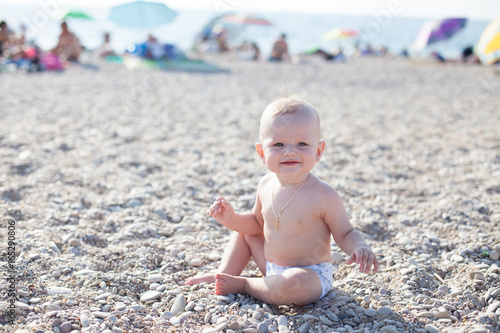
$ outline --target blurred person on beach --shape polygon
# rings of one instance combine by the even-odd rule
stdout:
[[[287,60],[289,56],[288,51],[288,46],[286,40],[286,36],[285,34],[281,34],[280,38],[274,42],[269,60],[272,61],[280,61]]]
[[[236,54],[239,60],[253,60],[258,61],[260,58],[260,49],[256,43],[254,42],[246,41],[246,39],[243,43],[236,48]]]
[[[110,35],[109,33],[105,33],[103,42],[97,50],[97,53],[99,57],[115,56],[116,54],[112,48],[110,42]]]
[[[12,37],[14,34],[14,32],[10,30],[6,22],[7,21],[1,21],[0,24],[0,56],[2,56],[4,52],[4,51],[8,49],[11,43]]]
[[[64,20],[61,24],[61,32],[59,36],[57,45],[51,51],[57,55],[62,62],[67,61],[71,61],[78,62],[80,55],[82,51],[82,47],[79,40],[75,34],[68,29],[67,23]]]
[[[13,58],[24,57],[25,41],[25,33],[26,27],[21,25],[21,34],[17,35],[14,31],[10,29],[5,21],[0,21],[0,56],[8,57]]]
[[[157,38],[151,34],[148,34],[145,44],[146,49],[145,50],[145,56],[147,59],[158,60],[162,59],[166,56],[166,52],[164,47],[163,45],[159,43]]]
[[[261,51],[256,42],[251,42],[251,48],[253,49],[254,53],[253,60],[258,61],[260,60],[260,55]]]
[[[221,53],[227,52],[229,49],[227,45],[227,33],[225,28],[221,25],[216,25],[213,29],[212,33],[213,33],[215,37],[215,41],[217,42],[218,47],[218,51]]]
[[[294,97],[286,97],[273,101],[263,112],[260,124],[260,142],[255,145],[257,153],[270,172],[261,179],[257,187],[256,202],[251,212],[237,213],[225,198],[219,196],[206,212],[233,232],[217,272],[201,274],[185,280],[188,286],[203,282],[215,284],[215,294],[221,295],[242,293],[271,304],[290,304],[305,305],[322,298],[332,288],[333,268],[331,261],[331,235],[342,250],[349,255],[347,264],[358,263],[360,271],[376,273],[379,265],[378,260],[368,244],[350,222],[339,194],[330,186],[311,173],[315,164],[319,162],[325,147],[325,142],[320,140],[320,122],[318,113],[312,105]],[[240,275],[252,257],[265,277],[244,277]]]

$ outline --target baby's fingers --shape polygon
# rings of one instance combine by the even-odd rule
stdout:
[[[356,259],[355,258],[354,254],[353,254],[347,259],[346,264],[349,265],[355,262]]]
[[[206,214],[211,216],[214,217],[218,215],[220,213],[221,209],[220,205],[216,203],[215,203],[210,206],[211,207],[207,210]]]

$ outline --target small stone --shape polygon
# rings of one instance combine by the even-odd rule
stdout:
[[[23,302],[17,301],[16,300],[14,304],[15,306],[15,307],[19,309],[24,311],[29,309],[29,305]]]
[[[381,333],[398,333],[398,331],[396,327],[391,325],[387,325],[383,327],[380,330]]]
[[[184,312],[186,305],[186,300],[185,296],[181,293],[182,294],[178,294],[170,310],[174,315],[175,316],[182,312]]]
[[[203,264],[203,260],[196,258],[194,260],[193,258],[190,262],[191,265],[195,267],[201,266]]]
[[[417,314],[417,316],[422,317],[433,318],[435,316],[433,312],[427,311],[422,311]]]
[[[92,313],[92,314],[94,317],[103,319],[107,318],[110,314],[105,312],[99,311],[95,311],[93,312]]]
[[[149,290],[140,297],[140,301],[143,302],[147,302],[151,300],[156,299],[161,297],[162,293],[159,292],[154,290]]]
[[[488,313],[495,313],[496,309],[500,307],[500,301],[496,301],[494,302],[488,306],[487,310],[485,311]]]
[[[216,299],[219,301],[224,302],[229,302],[230,300],[231,299],[227,296],[221,295],[216,295]]]
[[[449,287],[446,285],[441,285],[438,287],[438,291],[443,291],[441,292],[447,293],[449,291]]]
[[[227,327],[228,328],[233,330],[237,330],[241,328],[240,324],[238,323],[240,322],[234,321],[230,323],[229,323]]]
[[[18,294],[23,297],[29,297],[30,295],[31,294],[27,291],[22,289],[18,289]]]
[[[440,311],[436,313],[435,317],[438,319],[451,319],[451,316],[448,312],[444,311]]]
[[[425,326],[425,329],[430,333],[439,333],[440,331],[436,326],[432,324],[429,324]]]
[[[90,269],[83,269],[81,270],[80,270],[74,273],[75,275],[79,276],[90,275],[95,273],[95,271]]]
[[[498,260],[500,256],[500,252],[496,250],[492,250],[494,251],[490,252],[489,258],[492,260]]]
[[[388,315],[392,313],[393,312],[391,308],[387,306],[383,306],[377,309],[377,314],[382,315]]]
[[[62,332],[60,333],[69,333],[72,329],[72,323],[68,321],[63,323],[59,326],[59,330]]]
[[[63,287],[53,286],[49,286],[47,289],[47,295],[67,295],[72,293],[72,289],[67,288]]]
[[[413,266],[417,266],[418,268],[418,263],[414,258],[410,258],[409,260],[408,258],[408,263]]]
[[[163,278],[161,274],[153,274],[149,275],[147,279],[150,283],[154,283],[162,281]]]
[[[222,331],[227,328],[228,323],[227,322],[226,320],[225,322],[223,322],[219,324],[214,328],[214,332],[218,332]]]
[[[72,238],[68,240],[68,244],[73,247],[77,247],[81,244],[79,240],[75,238]]]
[[[373,317],[377,315],[377,311],[373,309],[369,308],[364,310],[364,314],[369,317]]]
[[[278,321],[278,326],[283,326],[287,327],[288,325],[287,317],[284,315],[280,315],[278,318],[277,323]]]
[[[268,327],[267,323],[263,322],[262,322],[257,325],[257,332],[267,333],[268,331]]]
[[[180,325],[181,323],[179,318],[177,317],[171,317],[169,321],[171,325],[176,326]]]
[[[342,263],[343,259],[342,255],[341,254],[337,252],[333,252],[331,256],[331,259],[334,264],[338,265]]]
[[[60,250],[59,249],[55,243],[56,242],[50,241],[48,244],[48,245],[52,251],[56,253],[60,253]]]
[[[80,316],[80,320],[82,327],[88,327],[90,324],[90,318],[85,314],[81,314]]]
[[[59,319],[55,319],[51,321],[51,325],[52,327],[56,327],[60,325],[61,325],[61,320]]]
[[[483,276],[483,273],[479,271],[473,271],[469,273],[469,275],[471,279],[475,279],[477,275],[478,276]]]
[[[461,256],[456,254],[453,254],[450,259],[451,261],[459,263],[464,262],[464,257]]]
[[[322,315],[319,316],[320,321],[324,323],[325,325],[329,326],[333,325],[333,322],[329,320],[326,316]]]
[[[309,322],[307,321],[305,322],[298,328],[298,332],[301,333],[307,333],[309,330]]]

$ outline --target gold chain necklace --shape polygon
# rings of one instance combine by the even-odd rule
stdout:
[[[274,222],[275,226],[275,229],[278,230],[280,225],[279,219],[281,215],[284,210],[292,200],[298,193],[301,189],[307,180],[309,176],[309,174],[297,190],[293,195],[283,207],[280,211],[278,215],[278,212],[277,214],[274,205],[274,192],[276,184],[278,181],[277,179],[275,183],[274,183],[272,191],[272,208],[276,218]]]

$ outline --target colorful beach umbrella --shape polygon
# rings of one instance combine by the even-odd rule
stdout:
[[[412,45],[412,50],[418,52],[424,49],[429,45],[437,42],[444,41],[450,38],[465,27],[467,20],[466,18],[446,18],[448,19],[426,21],[417,35]]]
[[[177,13],[162,3],[146,1],[134,1],[112,7],[109,18],[112,21],[121,26],[133,28],[146,28],[169,23],[176,17]]]
[[[322,36],[323,40],[329,40],[345,38],[355,37],[359,35],[358,31],[353,29],[339,28],[335,28],[325,32]]]
[[[88,20],[93,20],[93,17],[82,11],[74,10],[60,10],[62,11],[58,11],[55,15],[56,18],[62,20],[66,20],[69,18],[79,19]]]
[[[495,63],[496,61],[500,61],[500,16],[499,16],[488,24],[486,28],[483,31],[477,44],[475,48],[475,52],[478,57],[482,63],[487,65]]]
[[[251,15],[241,14],[225,14],[219,18],[220,22],[224,24],[225,23],[235,24],[240,25],[251,25],[268,26],[272,26],[273,24],[268,20],[261,17]]]

